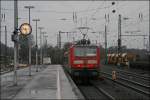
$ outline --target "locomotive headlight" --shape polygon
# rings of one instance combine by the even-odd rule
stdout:
[[[88,60],[88,64],[97,64],[97,61],[95,60]]]
[[[83,60],[76,60],[75,59],[74,64],[83,64],[84,63]]]

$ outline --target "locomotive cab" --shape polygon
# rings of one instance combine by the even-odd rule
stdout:
[[[99,76],[100,68],[100,51],[99,47],[95,46],[87,45],[75,45],[70,48],[69,58],[70,72],[72,76],[77,77],[84,78],[82,77],[94,78]]]

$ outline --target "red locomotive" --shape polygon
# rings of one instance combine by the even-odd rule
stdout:
[[[69,49],[68,50],[65,55],[67,55],[67,66],[66,64],[67,69],[73,78],[77,77],[82,78],[97,78],[99,77],[100,69],[100,48],[98,46],[94,45],[84,44],[85,45],[81,44],[77,44],[75,45],[71,45]]]

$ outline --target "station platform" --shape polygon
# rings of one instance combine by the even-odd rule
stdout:
[[[5,87],[4,82],[7,83],[11,81],[3,81],[2,83],[4,87],[1,88],[8,88],[6,89],[2,89],[1,92],[3,95],[3,98],[0,99],[4,99],[39,99],[83,99],[83,98],[79,90],[76,89],[78,88],[75,88],[74,84],[70,82],[65,73],[64,72],[63,67],[62,69],[61,65],[48,65],[46,68],[41,71],[33,73],[32,77],[30,77],[26,75],[22,75],[22,81],[26,80],[25,85],[21,84],[21,82],[17,82],[21,85],[16,86],[12,86],[12,84],[9,89],[8,87],[10,86],[8,86]],[[16,91],[18,91],[8,98],[6,96],[12,93],[13,90]],[[7,94],[5,94],[2,92],[6,92],[7,93],[7,91],[11,93]],[[18,87],[23,87],[18,89],[17,89]],[[24,71],[25,73],[25,68]],[[32,69],[34,69],[33,67]],[[77,92],[78,90],[78,94]],[[26,78],[27,77],[29,78]],[[24,77],[24,80],[23,79]]]

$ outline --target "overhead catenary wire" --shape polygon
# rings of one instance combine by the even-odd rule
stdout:
[[[93,9],[94,8],[91,9],[90,7],[89,9],[81,10],[81,12],[79,11],[77,11],[77,13],[81,13],[82,11],[88,11],[88,12],[92,11],[92,12],[96,10],[95,8]],[[54,10],[40,10],[40,11],[44,11],[49,12],[50,11],[54,11],[53,13],[55,13],[55,11],[56,11],[56,13],[57,13],[61,12],[61,11],[60,11]],[[62,13],[59,14],[66,13],[71,13],[72,15],[72,11],[70,12],[71,11],[67,12],[69,11],[63,12],[63,10]],[[98,19],[96,20],[101,20],[99,21],[104,20],[104,17],[101,19],[96,18]],[[36,12],[35,10],[34,12]],[[103,7],[102,6],[102,8],[103,8]],[[41,12],[41,13],[42,13],[43,12]],[[86,13],[87,12],[85,12],[85,13]],[[96,14],[97,14],[97,13],[96,12]],[[102,23],[102,25],[103,25],[103,24]],[[94,27],[94,26],[93,25],[93,27]]]
[[[65,11],[67,12],[63,11],[51,10],[34,10],[31,12],[39,12],[43,13],[46,12],[59,13],[72,13],[72,11]],[[94,11],[99,9],[103,9],[111,7],[109,5],[108,7],[104,7],[100,8],[100,7],[96,9],[92,9],[86,10],[88,9],[84,10],[76,11],[78,13],[82,13],[86,12],[84,13]],[[13,11],[13,9],[3,8],[0,10],[4,11],[2,10],[7,11]],[[19,11],[25,11],[27,10],[19,9]]]

